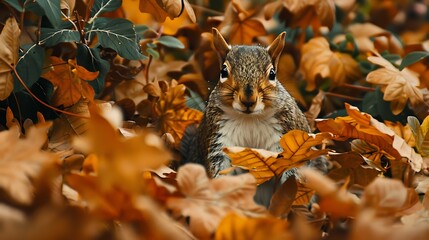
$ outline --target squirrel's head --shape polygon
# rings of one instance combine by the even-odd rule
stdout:
[[[262,114],[265,109],[272,107],[278,97],[278,93],[277,88],[280,84],[276,77],[277,63],[284,46],[285,31],[282,33],[266,48],[259,46],[246,46],[242,45],[234,46],[229,46],[217,29],[213,28],[213,42],[221,63],[221,69],[219,82],[217,87],[220,99],[223,105],[230,107],[239,112],[245,114]]]

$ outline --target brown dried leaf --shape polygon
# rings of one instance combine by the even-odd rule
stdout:
[[[317,77],[328,78],[332,79],[332,86],[338,86],[352,80],[358,80],[361,75],[358,64],[350,55],[338,52],[333,52],[330,48],[328,41],[323,37],[318,37],[312,39],[303,46],[301,52],[302,55],[301,60],[300,68],[303,72],[307,81],[306,89],[310,91],[313,90],[317,87],[316,82]]]
[[[13,78],[12,71],[15,67],[17,63],[18,59],[20,29],[17,22],[16,22],[15,18],[11,17],[7,19],[2,31],[0,35],[0,100],[6,99],[11,93],[13,89]]]
[[[195,14],[191,6],[187,0],[139,0],[139,7],[140,11],[145,13],[149,13],[159,22],[164,22],[167,16],[172,20],[179,17],[185,9],[192,22],[196,22]]]
[[[290,208],[295,200],[296,195],[298,191],[298,189],[297,182],[294,176],[290,176],[281,186],[281,187],[276,190],[271,199],[269,207],[269,212],[274,216],[278,217],[287,216],[290,210]]]
[[[183,197],[170,197],[167,201],[167,207],[172,210],[174,215],[186,217],[190,217],[189,228],[194,235],[199,238],[208,238],[215,230],[223,218],[230,212],[234,212],[249,215],[258,215],[265,212],[265,209],[254,202],[253,197],[256,191],[256,180],[249,174],[243,174],[236,176],[225,176],[214,179],[209,179],[203,167],[195,164],[187,164],[178,169],[177,175],[177,183]]]
[[[53,166],[58,160],[57,156],[51,153],[45,152],[40,150],[47,140],[47,131],[51,125],[51,123],[43,123],[30,128],[25,139],[20,139],[20,131],[17,126],[13,126],[10,130],[1,132],[0,135],[0,142],[3,142],[0,146],[0,152],[2,152],[0,159],[0,187],[15,201],[21,204],[31,204],[34,194],[34,179],[38,177],[44,167]]]

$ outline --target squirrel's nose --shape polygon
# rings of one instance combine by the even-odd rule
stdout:
[[[247,100],[243,101],[242,99],[241,103],[247,108],[250,108],[256,104],[256,101]]]

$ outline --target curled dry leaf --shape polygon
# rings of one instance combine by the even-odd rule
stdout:
[[[349,192],[348,192],[343,188],[339,189],[334,181],[323,175],[317,171],[312,169],[307,168],[299,170],[303,180],[303,184],[307,187],[314,190],[320,197],[319,205],[321,211],[328,213],[336,217],[345,217],[356,216],[359,207],[360,199],[356,196]]]
[[[371,56],[367,59],[373,63],[382,66],[382,68],[373,71],[368,74],[366,79],[368,82],[381,85],[384,93],[383,99],[390,102],[392,112],[396,115],[402,112],[409,99],[412,105],[416,105],[424,102],[422,91],[417,87],[421,84],[418,78],[414,72],[406,68],[401,71],[394,66],[387,60],[380,56]]]
[[[94,153],[98,159],[98,174],[100,182],[106,186],[118,186],[130,190],[138,190],[140,187],[140,182],[142,171],[146,170],[155,169],[163,165],[171,159],[171,154],[164,146],[162,140],[154,134],[149,132],[144,132],[136,136],[128,138],[124,138],[120,137],[118,131],[104,118],[93,108],[91,111],[91,118],[87,124],[88,130],[84,135],[75,139],[74,144],[75,148],[89,154]]]
[[[141,12],[150,13],[156,20],[160,22],[164,22],[167,16],[172,20],[179,17],[185,9],[192,22],[196,23],[196,17],[194,12],[191,6],[187,0],[140,0],[139,8]]]
[[[358,63],[348,54],[337,52],[333,52],[330,48],[328,41],[323,37],[316,37],[318,38],[313,38],[302,47],[301,53],[302,55],[300,64],[300,68],[303,72],[307,81],[306,89],[310,91],[313,90],[317,87],[316,81],[318,76],[322,78],[330,78],[332,82],[331,86],[338,86],[352,80],[358,80],[361,74],[359,68]]]
[[[37,178],[44,167],[52,166],[57,163],[58,159],[56,154],[41,151],[41,148],[45,143],[47,139],[47,132],[51,125],[51,123],[43,123],[30,128],[24,139],[20,139],[20,131],[17,126],[13,126],[10,130],[1,132],[0,135],[0,152],[2,153],[0,157],[0,186],[6,193],[12,199],[18,203],[23,204],[30,204],[33,198],[34,192],[33,180]]]
[[[265,10],[265,17],[270,19],[274,16],[276,12],[281,11],[285,11],[293,14],[290,20],[286,22],[287,25],[293,28],[299,27],[305,29],[310,25],[314,31],[318,31],[321,26],[325,26],[330,28],[334,25],[335,21],[335,6],[334,1],[330,0],[304,0],[300,1],[288,0],[284,0],[275,2],[266,5]]]
[[[180,191],[183,197],[171,197],[167,199],[167,207],[172,210],[175,216],[189,217],[189,228],[194,235],[199,238],[209,238],[216,229],[221,221],[228,213],[233,212],[249,215],[259,215],[265,212],[265,208],[256,204],[253,199],[256,189],[256,180],[249,174],[243,174],[236,176],[225,176],[214,179],[209,179],[205,171],[204,167],[194,164],[187,164],[178,169],[176,180]]]
[[[395,134],[395,132],[382,123],[378,121],[368,114],[359,111],[359,109],[346,103],[345,106],[349,116],[343,117],[338,117],[334,119],[318,120],[316,124],[319,130],[333,133],[335,139],[341,140],[345,138],[355,138],[364,140],[369,143],[374,144],[384,151],[389,155],[397,160],[406,159],[414,171],[419,171],[423,168],[427,168],[423,160],[421,155],[415,152],[402,138]]]
[[[250,218],[238,215],[234,213],[230,213],[220,222],[219,226],[216,231],[215,236],[215,240],[225,240],[229,239],[242,240],[250,239],[261,240],[265,240],[269,236],[270,239],[295,239],[292,234],[289,230],[289,225],[287,221],[276,218],[269,217],[261,218]]]
[[[280,145],[283,149],[283,152],[279,153],[269,151],[261,149],[255,149],[236,147],[230,147],[224,148],[224,152],[230,157],[232,165],[239,166],[249,171],[257,180],[258,184],[262,184],[275,176],[280,177],[286,171],[302,165],[307,161],[315,158],[328,152],[328,150],[318,150],[313,148],[314,146],[322,144],[326,140],[332,138],[330,133],[309,134],[306,132],[299,130],[292,130],[284,135],[280,140]]]
[[[2,31],[0,35],[0,100],[5,100],[11,93],[13,89],[13,78],[12,71],[15,67],[18,61],[19,40],[20,32],[21,32],[17,22],[16,22],[15,18],[11,17],[7,19]]]

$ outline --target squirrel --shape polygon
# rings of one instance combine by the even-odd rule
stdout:
[[[279,144],[280,138],[290,130],[297,129],[310,132],[310,128],[307,119],[298,106],[295,100],[282,85],[276,77],[279,59],[285,44],[285,32],[280,33],[268,47],[240,45],[229,46],[218,30],[213,27],[213,44],[219,58],[221,68],[219,81],[211,93],[205,111],[202,121],[199,126],[193,139],[189,140],[185,161],[190,162],[202,163],[206,168],[210,177],[218,177],[221,170],[231,167],[230,159],[223,151],[224,147],[236,146],[263,149],[280,152],[282,150]]]

